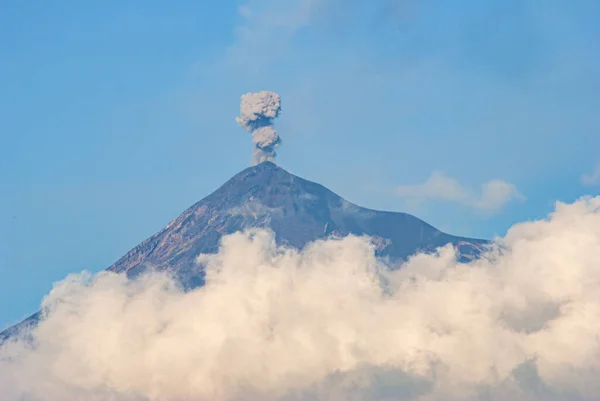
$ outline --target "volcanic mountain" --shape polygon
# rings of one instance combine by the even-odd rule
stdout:
[[[352,204],[321,185],[300,178],[269,162],[264,162],[239,173],[214,192],[192,206],[163,229],[131,250],[107,269],[133,277],[149,269],[170,270],[179,278],[185,288],[194,288],[203,285],[203,270],[195,261],[199,254],[217,252],[221,236],[251,228],[267,228],[273,231],[278,244],[300,248],[313,241],[333,236],[368,235],[375,241],[378,256],[386,257],[393,263],[399,263],[418,251],[431,251],[438,247],[451,243],[457,248],[460,259],[465,262],[477,256],[487,241],[453,236],[444,233],[412,215],[403,213],[375,211]],[[0,342],[20,328],[36,322],[40,314],[35,314],[20,324],[0,334]]]

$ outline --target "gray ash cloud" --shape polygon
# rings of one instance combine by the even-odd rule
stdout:
[[[236,118],[236,122],[248,132],[252,133],[252,140],[254,145],[253,156],[253,161],[255,165],[266,161],[274,161],[276,156],[276,148],[281,144],[281,140],[277,132],[273,126],[273,120],[278,117],[281,110],[281,102],[280,97],[277,93],[268,91],[259,91],[261,92],[247,93],[241,97],[240,112],[240,116]]]

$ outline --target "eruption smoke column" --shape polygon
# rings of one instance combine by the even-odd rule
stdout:
[[[275,148],[280,145],[281,141],[279,136],[273,126],[273,119],[277,118],[281,110],[280,97],[277,93],[266,91],[261,91],[254,93],[247,93],[241,97],[240,112],[240,117],[236,117],[236,122],[246,130],[252,134],[252,140],[255,147],[253,152],[255,165],[267,161],[274,161],[276,155]]]

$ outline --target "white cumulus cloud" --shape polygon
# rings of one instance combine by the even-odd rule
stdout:
[[[252,231],[224,237],[219,253],[198,257],[207,267],[206,286],[186,293],[165,273],[151,273],[133,280],[110,272],[74,275],[57,284],[44,301],[45,320],[31,333],[33,340],[17,339],[0,346],[0,392],[2,400],[60,401],[91,400],[95,401],[264,400],[487,400],[600,400],[600,382],[596,379],[600,366],[600,197],[582,199],[573,204],[558,204],[555,212],[544,220],[516,225],[479,260],[470,264],[458,264],[452,246],[442,248],[434,255],[415,255],[400,270],[391,270],[374,256],[374,245],[366,238],[351,237],[316,242],[303,251],[277,247],[270,231]]]
[[[428,201],[434,200],[452,202],[468,206],[484,212],[495,212],[500,210],[513,200],[523,200],[524,198],[514,185],[506,181],[497,179],[491,180],[483,184],[479,191],[464,187],[457,179],[447,176],[440,172],[434,171],[426,181],[420,184],[400,186],[395,189],[395,195],[402,198],[412,205],[416,205]]]

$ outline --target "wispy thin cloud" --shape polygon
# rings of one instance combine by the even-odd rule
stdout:
[[[419,184],[398,186],[395,191],[396,196],[405,199],[408,204],[415,206],[427,201],[442,201],[456,203],[464,205],[486,213],[491,213],[499,211],[512,201],[517,200],[525,200],[524,196],[520,193],[514,185],[506,181],[498,179],[494,179],[484,183],[478,191],[468,188],[463,185],[455,178],[444,175],[442,172],[434,171],[426,181]]]
[[[600,184],[600,163],[598,163],[593,171],[589,174],[583,174],[580,179],[581,184],[585,186],[593,186],[599,184]]]
[[[228,62],[236,63],[241,60],[249,64],[259,64],[275,57],[285,49],[290,39],[300,30],[310,24],[314,17],[319,13],[322,6],[331,0],[294,0],[288,1],[266,0],[248,0],[239,5],[237,12],[242,21],[235,29],[235,41],[228,49]]]
[[[320,20],[326,20],[326,25],[339,24],[347,10],[355,10],[357,5],[362,3],[358,0],[245,0],[238,5],[237,12],[240,22],[235,28],[235,38],[227,53],[227,62],[234,64],[243,63],[247,69],[258,69],[282,55],[288,49],[290,41],[302,30],[309,28]],[[375,0],[375,10],[389,18],[397,19],[402,15],[411,15],[413,0]],[[363,14],[358,18],[364,18]]]

